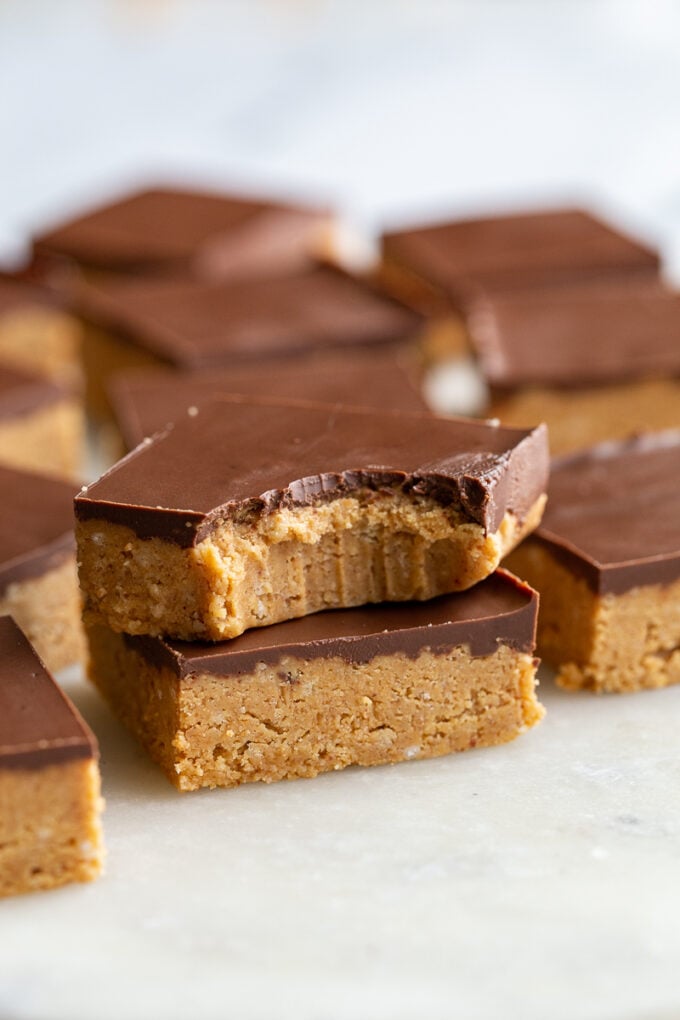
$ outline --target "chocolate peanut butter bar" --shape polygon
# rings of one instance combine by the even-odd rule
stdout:
[[[74,484],[54,478],[0,467],[0,615],[11,613],[49,668],[56,670],[81,659],[83,654],[83,639],[81,621],[81,603],[76,570],[73,511]]]
[[[166,426],[194,412],[195,408],[215,397],[232,394],[270,397],[274,399],[304,399],[331,404],[341,404],[379,409],[426,412],[428,408],[416,385],[416,367],[412,361],[392,350],[386,349],[347,352],[322,352],[302,358],[262,359],[251,365],[237,365],[212,372],[182,373],[159,369],[138,369],[116,375],[109,388],[116,423],[128,450]]]
[[[564,208],[435,223],[388,233],[383,236],[381,278],[387,290],[433,317],[436,327],[429,330],[428,350],[433,364],[452,357],[458,359],[468,349],[467,316],[481,295],[529,291],[576,281],[590,282],[614,277],[658,279],[660,260],[657,252],[620,232],[585,210]]]
[[[34,239],[34,258],[37,268],[53,279],[62,275],[65,269],[76,270],[86,274],[149,275],[171,274],[224,279],[290,271],[306,262],[314,250],[328,246],[332,216],[324,209],[245,196],[160,187],[131,193],[55,227]]]
[[[539,653],[558,669],[558,681],[563,687],[621,692],[666,686],[680,679],[680,430],[608,444],[554,461],[546,514],[540,528],[508,558],[510,567],[536,587],[541,595],[538,635]]]
[[[0,464],[74,477],[79,473],[82,461],[84,424],[80,403],[67,389],[45,378],[0,363]]]
[[[186,371],[211,370],[232,366],[235,361],[258,360],[266,356],[301,354],[330,349],[351,350],[388,343],[397,345],[414,339],[420,323],[419,317],[391,299],[384,297],[351,276],[327,266],[318,266],[283,277],[253,279],[229,282],[144,279],[131,282],[90,284],[80,292],[79,308],[88,325],[85,364],[91,404],[95,412],[106,413],[105,385],[114,371],[143,366],[162,365]]]
[[[103,853],[100,817],[102,806],[96,739],[66,696],[61,691],[11,617],[1,617],[0,622],[0,897],[53,888],[73,881],[91,881],[101,872]]]
[[[569,452],[607,439],[624,438],[634,433],[680,426],[680,294],[651,281],[633,279],[623,282],[582,285],[490,297],[479,303],[468,319],[469,332],[483,374],[491,390],[492,405],[489,411],[508,424],[525,425],[544,420],[548,425],[553,453]]]
[[[660,261],[657,252],[607,224],[587,211],[576,209],[556,209],[432,224],[385,234],[382,243],[384,261],[396,272],[402,272],[410,281],[419,281],[443,294],[459,309],[465,309],[469,301],[482,293],[512,292],[577,281],[588,281],[621,275],[651,279],[658,277]]]
[[[92,623],[88,631],[91,653],[91,678],[119,716],[179,790],[306,777],[352,765],[373,765],[435,756],[508,741],[536,723],[544,712],[535,695],[535,660],[533,656],[537,599],[534,591],[501,570],[471,590],[425,603],[394,604],[325,612],[250,632],[227,642],[210,645],[119,634],[102,623]]]
[[[82,327],[74,317],[64,311],[46,289],[29,284],[9,275],[0,273],[0,363],[45,376],[77,393],[82,385],[82,373],[80,362]]]
[[[177,638],[221,640],[263,626],[324,609],[390,600],[424,599],[472,586],[492,572],[509,549],[538,524],[544,503],[548,468],[546,430],[508,430],[480,422],[314,405],[225,398],[211,403],[139,447],[76,498],[78,557],[87,615],[101,617],[112,629],[132,634],[170,635]]]

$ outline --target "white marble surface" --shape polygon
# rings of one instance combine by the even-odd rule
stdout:
[[[679,909],[680,767],[677,745],[680,688],[618,699],[565,695],[544,683],[548,715],[540,726],[511,745],[433,761],[329,775],[316,780],[179,796],[145,758],[92,691],[78,681],[67,685],[101,739],[109,857],[107,875],[95,885],[4,902],[0,908],[0,1014],[4,1020],[115,1020],[130,1018],[277,1020],[410,1020],[414,1017],[537,1020],[670,1020],[680,1015],[678,973]]]
[[[96,885],[3,902],[0,906],[0,1017],[4,1020],[185,1020],[397,1020],[427,1017],[433,1020],[676,1020],[680,1015],[680,756],[677,738],[680,689],[621,698],[569,697],[542,683],[548,715],[540,727],[510,746],[429,762],[332,775],[310,782],[178,796],[146,760],[81,679],[72,676],[66,683],[102,741],[108,872]],[[566,197],[592,198],[663,245],[673,271],[680,265],[680,6],[669,2],[350,2],[97,2],[93,0],[5,0],[0,5],[0,251],[19,253],[28,230],[121,184],[162,175],[320,195],[336,200],[354,219],[369,226],[443,206],[459,211]]]

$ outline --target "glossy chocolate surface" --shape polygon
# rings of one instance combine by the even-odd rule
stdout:
[[[122,373],[114,379],[109,388],[116,421],[128,449],[132,449],[146,437],[185,417],[189,408],[197,407],[216,397],[232,394],[279,399],[297,399],[378,409],[427,412],[427,404],[416,388],[413,366],[407,366],[389,344],[386,349],[356,350],[349,352],[326,352],[301,358],[263,359],[252,365],[236,365],[230,368],[200,373],[176,373],[161,369],[138,370]]]
[[[124,636],[125,643],[159,668],[167,668],[180,678],[203,673],[232,676],[252,674],[258,663],[275,664],[288,657],[304,661],[336,657],[352,663],[367,663],[378,656],[399,655],[415,658],[426,651],[442,655],[461,645],[467,646],[474,657],[492,655],[501,644],[531,655],[534,649],[538,597],[532,589],[505,571],[498,572],[468,591],[424,602],[396,603],[322,612],[271,626],[252,630],[230,641],[213,644],[181,642],[157,638]]]
[[[680,375],[680,295],[652,282],[639,279],[542,290],[494,298],[479,304],[468,319],[468,330],[486,379],[495,389],[508,390],[530,386],[575,387],[630,380]]]
[[[34,252],[38,259],[52,256],[71,259],[85,267],[116,272],[178,272],[209,276],[242,276],[267,268],[274,269],[281,263],[301,261],[310,242],[310,231],[327,219],[327,212],[321,209],[251,197],[167,188],[154,188],[133,193],[88,212],[45,233],[34,240]]]
[[[545,545],[553,555],[586,580],[597,593],[621,593],[639,585],[665,584],[680,578],[680,431],[671,431],[625,441],[601,444],[591,450],[554,461],[549,487],[549,498],[542,524],[531,539]]]
[[[83,288],[79,299],[80,311],[87,320],[156,355],[175,367],[195,370],[229,364],[232,358],[251,358],[326,348],[399,341],[415,337],[421,318],[394,301],[386,298],[344,273],[323,265],[285,276],[227,282],[146,279],[92,284]]]
[[[0,618],[0,769],[35,769],[52,765],[96,757],[97,747],[95,738],[65,694],[60,689],[12,618],[5,616]]]
[[[481,290],[494,292],[563,283],[571,280],[590,279],[620,273],[639,273],[651,278],[658,275],[660,261],[657,252],[611,227],[588,212],[576,209],[560,209],[448,222],[386,234],[383,239],[383,250],[386,258],[441,288],[456,300],[467,300]]]
[[[0,594],[13,582],[38,577],[62,563],[74,550],[72,502],[77,488],[72,483],[53,478],[0,466]]]
[[[63,399],[66,395],[65,391],[56,384],[47,379],[7,365],[0,364],[0,423],[22,416]]]
[[[136,449],[75,499],[79,519],[95,518],[126,525],[143,538],[157,536],[186,547],[197,543],[224,520],[286,507],[310,505],[361,489],[399,488],[432,497],[444,505],[454,505],[489,531],[496,531],[506,511],[513,511],[521,520],[545,490],[548,468],[546,427],[529,430],[501,428],[483,422],[424,415],[366,411],[322,405],[233,398],[217,399]]]

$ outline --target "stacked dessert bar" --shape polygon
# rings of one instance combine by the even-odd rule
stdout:
[[[353,764],[380,764],[508,741],[541,717],[535,696],[534,628],[537,604],[533,590],[497,568],[502,557],[539,523],[545,501],[547,449],[545,429],[517,430],[424,414],[359,410],[341,406],[225,397],[207,403],[140,446],[76,499],[78,553],[91,658],[91,679],[180,790],[311,775]]]

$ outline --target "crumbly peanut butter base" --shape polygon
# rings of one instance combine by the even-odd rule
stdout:
[[[27,306],[0,316],[0,356],[4,362],[48,377],[78,391],[82,385],[82,372],[80,366],[80,356],[82,341],[82,328],[76,319],[70,315],[55,309],[47,309],[36,306]]]
[[[62,564],[38,577],[12,583],[0,596],[0,615],[12,615],[49,669],[55,671],[84,659],[85,645],[81,619],[81,599],[78,584],[75,556],[71,555]]]
[[[488,413],[499,418],[504,425],[528,427],[542,421],[548,425],[551,453],[556,454],[570,453],[609,439],[625,439],[634,434],[671,428],[680,426],[680,383],[675,380],[655,380],[583,389],[529,389],[505,400],[496,401]]]
[[[13,467],[78,479],[82,470],[84,450],[84,422],[82,408],[76,400],[68,399],[0,423],[0,463]]]
[[[541,597],[538,622],[538,650],[540,655],[557,669],[557,683],[569,690],[588,689],[599,693],[610,692],[622,693],[664,687],[680,681],[680,581],[667,585],[640,586],[622,594],[597,595],[590,589],[585,580],[575,575],[542,547],[529,541],[515,551],[506,565],[538,590]]]
[[[465,646],[438,655],[425,649],[417,658],[388,654],[358,665],[339,658],[304,660],[285,656],[276,666],[260,664],[252,674],[238,677],[199,675],[183,679],[151,664],[127,645],[122,637],[101,625],[90,629],[91,678],[114,710],[178,789],[185,791],[206,787],[232,787],[242,783],[308,777],[354,765],[376,765],[430,757],[507,742],[539,721],[544,712],[535,695],[536,659],[503,645],[488,657],[472,657]]]
[[[86,598],[86,616],[104,619],[113,630],[131,634],[169,635],[181,639],[223,640],[237,636],[250,628],[268,625],[322,610],[386,601],[425,600],[441,594],[467,589],[492,573],[506,553],[539,524],[546,497],[539,498],[524,522],[507,513],[496,533],[489,534],[456,511],[429,498],[390,492],[363,491],[321,505],[278,510],[247,522],[226,521],[195,547],[186,549],[157,538],[141,540],[129,528],[98,520],[80,521],[76,529],[81,586]]]
[[[98,766],[93,760],[67,762],[33,769],[0,769],[0,897],[32,891],[49,889],[71,882],[91,881],[101,872],[103,860],[103,849],[100,816],[102,805]]]

